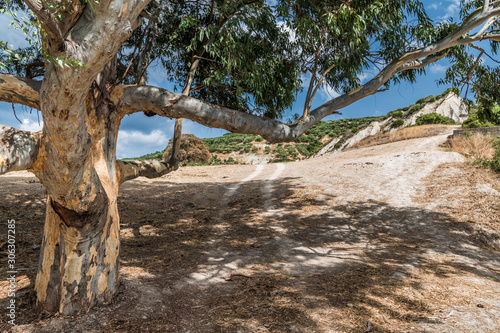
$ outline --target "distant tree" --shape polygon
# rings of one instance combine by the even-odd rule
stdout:
[[[187,118],[207,126],[222,128],[232,132],[258,134],[270,142],[292,141],[323,118],[356,101],[387,88],[389,83],[405,79],[412,81],[424,67],[444,57],[458,57],[471,45],[484,41],[500,42],[497,23],[500,13],[500,1],[467,1],[461,22],[433,26],[427,17],[420,2],[399,0],[379,1],[280,1],[274,8],[263,1],[215,0],[164,1],[134,0],[65,1],[61,0],[25,0],[21,2],[1,1],[1,13],[10,13],[32,42],[28,48],[13,51],[4,42],[0,78],[0,100],[40,110],[44,125],[42,132],[32,133],[0,125],[0,174],[16,170],[29,170],[35,174],[46,189],[48,196],[40,263],[35,285],[38,307],[43,310],[71,315],[87,311],[95,304],[109,301],[118,290],[119,220],[117,201],[119,184],[139,176],[158,177],[175,169],[175,163],[154,161],[123,162],[116,159],[116,143],[120,122],[126,115],[138,112],[172,118]],[[292,102],[301,84],[300,71],[303,67],[312,72],[311,99],[321,79],[343,94],[304,114],[301,120],[292,125],[277,120]],[[147,85],[148,65],[156,60],[162,64],[169,78],[183,83],[183,94]],[[375,77],[363,84],[356,78],[371,62],[381,68]],[[27,20],[17,20],[17,13],[27,13]],[[329,59],[320,56],[323,50],[333,58]],[[285,27],[291,31],[289,35],[279,33]],[[296,47],[302,48],[297,57]],[[314,16],[307,18],[307,10]]]

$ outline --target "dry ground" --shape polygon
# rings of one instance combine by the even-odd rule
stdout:
[[[443,135],[366,148],[294,163],[248,166],[187,167],[157,180],[138,179],[122,185],[119,205],[121,216],[121,287],[114,301],[77,318],[41,318],[32,310],[34,277],[36,273],[44,214],[44,189],[35,179],[26,172],[0,177],[0,195],[1,241],[5,240],[7,219],[16,219],[18,255],[19,279],[17,327],[2,326],[15,332],[500,332],[500,322],[499,191],[500,183],[497,176],[465,164],[463,156],[438,148],[447,136]],[[2,262],[0,273],[0,308],[6,308],[6,269]],[[2,250],[0,260],[6,263],[6,253]]]

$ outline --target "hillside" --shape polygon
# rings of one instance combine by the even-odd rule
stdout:
[[[443,116],[436,122],[462,123],[468,116],[466,103],[456,94],[455,89],[449,89],[439,95],[426,97],[409,106],[392,111],[382,116],[322,121],[311,128],[293,142],[273,144],[256,135],[228,133],[220,137],[203,139],[204,144],[208,147],[211,157],[208,165],[235,164],[257,164],[273,162],[286,162],[305,159],[314,156],[319,156],[337,151],[341,151],[354,146],[364,139],[377,134],[393,132],[399,129],[417,124],[417,120],[424,115],[428,115],[423,118],[429,118],[431,124],[435,119],[434,113]],[[164,150],[136,158],[125,159],[123,160],[162,159]],[[198,163],[187,163],[191,165],[201,165]]]

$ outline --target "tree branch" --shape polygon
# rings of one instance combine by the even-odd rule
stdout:
[[[117,169],[119,177],[119,183],[122,184],[123,182],[137,178],[141,176],[149,178],[155,178],[159,177],[176,170],[178,168],[173,166],[167,162],[161,162],[156,160],[132,161],[121,161],[117,160]]]
[[[469,32],[485,23],[489,24],[490,18],[500,15],[500,8],[494,8],[484,13],[480,14],[443,39],[427,46],[407,53],[390,63],[372,79],[357,89],[333,99],[325,103],[309,113],[303,121],[292,125],[288,125],[281,122],[222,107],[217,106],[159,88],[149,86],[135,87],[122,86],[116,90],[114,96],[123,116],[128,113],[147,111],[171,118],[187,118],[206,126],[220,128],[239,133],[259,134],[269,141],[274,142],[292,141],[326,116],[336,113],[341,109],[363,98],[381,91],[380,88],[399,72],[406,70],[422,68],[442,58],[447,54],[442,52],[452,47],[487,38],[494,39],[496,35],[491,36],[487,35],[474,38],[462,38]]]
[[[33,108],[40,109],[40,97],[41,81],[32,80],[32,79],[18,77],[13,75],[0,73],[0,101],[25,105]]]
[[[38,150],[41,132],[34,133],[23,131],[4,125],[0,125],[0,175],[12,171],[29,170],[35,161],[38,155]]]
[[[31,11],[36,15],[41,22],[46,31],[48,36],[51,40],[55,42],[56,49],[61,52],[66,51],[66,45],[63,34],[60,29],[59,24],[55,19],[52,14],[48,9],[43,7],[42,2],[37,0],[23,0]]]

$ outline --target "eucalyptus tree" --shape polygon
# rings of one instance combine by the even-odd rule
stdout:
[[[384,14],[408,23],[402,36],[378,33],[349,47],[355,59],[349,59],[350,52],[340,53],[340,60],[335,60],[335,73],[324,77],[331,85],[342,87],[343,94],[308,112],[302,120],[292,125],[276,120],[300,86],[300,63],[287,46],[293,39],[282,40],[276,30],[283,27],[284,8],[296,6],[301,2],[281,2],[273,9],[263,2],[254,3],[211,1],[217,21],[228,17],[223,25],[196,22],[192,25],[190,17],[207,18],[206,14],[187,15],[192,9],[210,13],[210,7],[196,1],[152,3],[148,0],[51,1],[23,0],[23,3],[6,5],[29,9],[28,22],[36,21],[36,31],[41,41],[32,52],[8,51],[15,57],[5,58],[0,75],[0,100],[39,109],[44,123],[42,132],[32,133],[1,125],[0,130],[0,174],[17,170],[29,170],[36,175],[47,191],[46,217],[38,272],[35,284],[38,308],[46,311],[75,314],[89,310],[94,304],[109,301],[118,290],[119,222],[117,199],[120,184],[140,176],[159,177],[175,169],[169,162],[147,161],[123,162],[116,159],[117,134],[121,120],[128,114],[143,112],[171,118],[187,118],[207,126],[222,128],[233,132],[259,134],[271,142],[292,141],[321,119],[362,98],[381,91],[390,81],[415,78],[415,72],[465,46],[485,41],[500,41],[495,25],[500,13],[500,1],[476,1],[459,24],[434,27],[427,20],[419,1],[373,1],[378,6],[361,13],[360,7],[368,1],[343,1],[348,9],[324,14],[333,18],[357,10],[356,22],[370,21],[370,15],[380,15],[366,26],[381,25],[382,30],[397,34],[397,30],[386,28]],[[190,96],[143,84],[147,73],[145,64],[159,58],[174,79],[180,71],[184,82],[201,47],[204,51],[194,76]],[[357,54],[356,47],[366,48],[366,39],[383,63],[378,74],[364,84],[353,81],[354,75],[366,66],[365,53]],[[334,36],[350,34],[349,17]],[[317,11],[326,4],[336,9],[340,1],[314,3]],[[157,33],[172,22],[171,35]],[[285,21],[292,22],[297,14],[291,9]],[[185,44],[194,45],[185,53]],[[187,12],[175,9],[177,4]],[[31,64],[30,75],[24,75]],[[35,66],[34,62],[41,62],[44,66]],[[208,43],[215,33],[218,37]]]
[[[410,51],[414,50],[430,41],[437,32],[432,29],[421,29],[425,27],[431,27],[432,23],[426,14],[422,4],[417,1],[374,1],[370,0],[348,1],[323,1],[287,0],[281,2],[277,9],[283,28],[290,33],[300,69],[309,80],[301,121],[307,117],[313,100],[319,89],[323,88],[329,91],[344,93],[354,90],[360,85],[359,75],[371,67],[379,67]],[[415,79],[415,71],[407,71],[401,74],[411,81]]]

